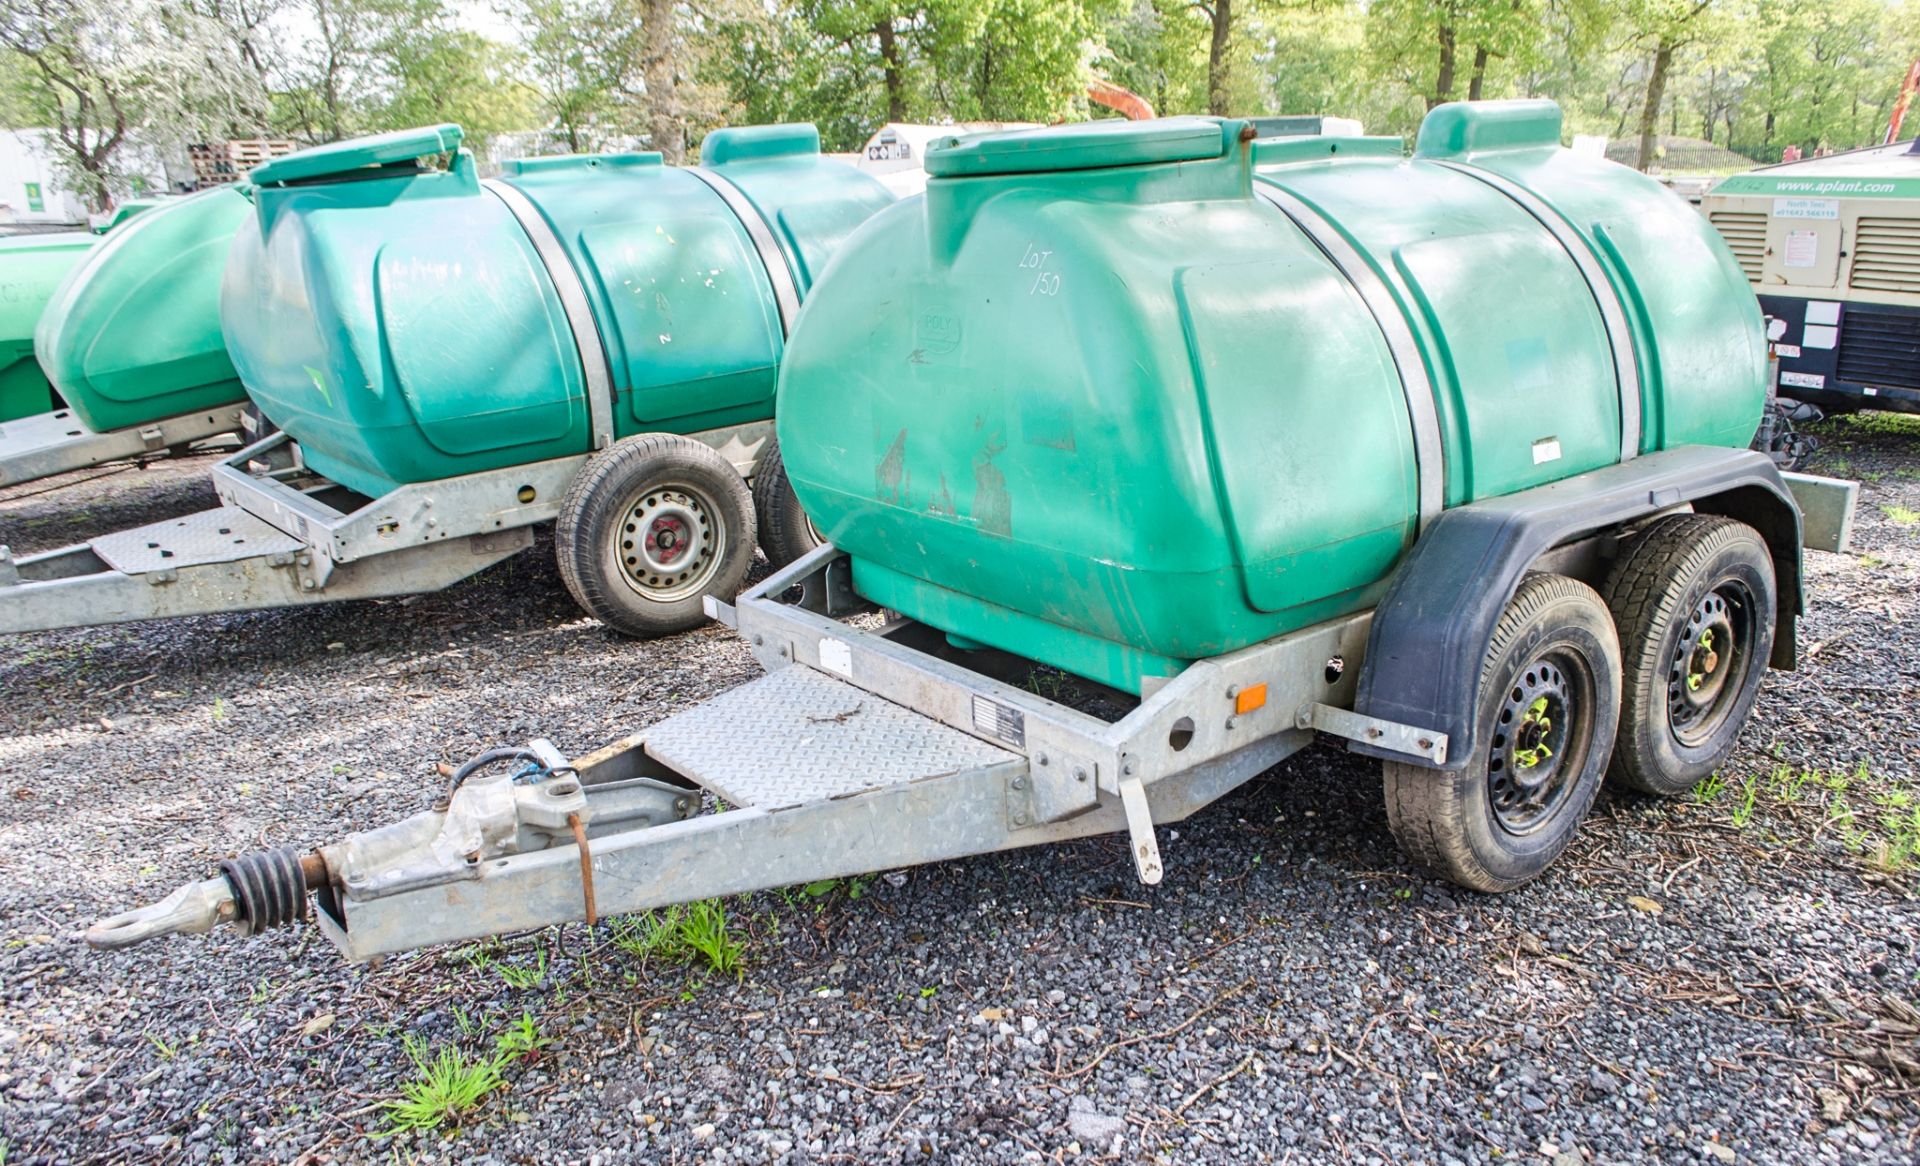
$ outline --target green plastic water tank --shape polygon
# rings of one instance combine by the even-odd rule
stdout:
[[[227,257],[239,227],[252,215],[249,191],[229,185],[183,198],[168,198],[117,224],[54,293],[35,336],[39,363],[73,411],[94,431],[124,429],[245,400],[245,393],[232,364],[220,329],[219,298]]]
[[[775,280],[741,214],[698,174],[662,165],[657,153],[522,160],[493,183],[481,184],[456,126],[447,125],[343,143],[278,159],[252,173],[258,192],[255,222],[242,231],[228,269],[222,307],[226,335],[243,378],[261,408],[300,442],[308,465],[361,493],[590,451],[589,407],[582,356],[553,275],[510,202],[539,217],[562,253],[549,258],[579,280],[612,384],[614,437],[649,431],[691,433],[770,418],[784,338]],[[740,201],[786,270],[776,273],[803,295],[847,235],[893,197],[879,183],[821,154],[813,126],[717,130],[703,143],[704,168]],[[450,154],[446,169],[422,168],[420,158]]]
[[[809,301],[783,367],[778,428],[786,468],[810,517],[853,561],[853,584],[866,598],[947,631],[1137,692],[1144,679],[1375,603],[1425,512],[1551,482],[1646,451],[1688,443],[1745,446],[1764,404],[1765,344],[1759,314],[1731,256],[1699,215],[1639,173],[1560,149],[1560,111],[1545,101],[1444,106],[1429,115],[1411,159],[1397,140],[1301,137],[1257,141],[1246,123],[1195,118],[1099,123],[952,140],[929,150],[927,193],[880,214],[855,237]]]
[[[48,380],[34,358],[34,333],[45,307],[64,277],[101,241],[99,237],[83,231],[0,237],[0,423],[45,412],[55,406]]]

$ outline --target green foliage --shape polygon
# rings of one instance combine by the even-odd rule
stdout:
[[[1778,829],[1803,816],[1818,818],[1811,837],[1837,840],[1846,851],[1861,858],[1869,868],[1884,874],[1903,874],[1920,868],[1920,794],[1911,788],[1874,775],[1864,761],[1851,772],[1826,772],[1781,765],[1768,774],[1751,773],[1731,785],[1717,772],[1694,788],[1694,803],[1709,806],[1733,792],[1727,806],[1728,820],[1737,829],[1749,829],[1763,809],[1774,815],[1768,829]]]
[[[1617,157],[1637,157],[1645,133],[1649,165],[1684,169],[1698,152],[1675,141],[1708,140],[1716,169],[1776,159],[1788,145],[1842,149],[1878,141],[1907,63],[1920,53],[1920,0],[921,0],[906,4],[867,0],[489,0],[511,43],[479,33],[455,0],[0,0],[0,124],[55,126],[63,170],[98,206],[137,183],[128,147],[274,133],[310,143],[440,121],[461,123],[476,149],[501,132],[541,131],[536,150],[594,151],[654,138],[670,145],[721,124],[813,121],[829,151],[855,151],[885,122],[1049,122],[1115,115],[1087,100],[1088,82],[1102,78],[1138,93],[1160,113],[1323,114],[1358,118],[1371,132],[1409,134],[1435,103],[1472,98],[1550,97],[1566,108],[1568,131],[1608,135]]]
[[[621,949],[643,960],[695,965],[721,975],[742,975],[744,967],[744,948],[729,929],[724,905],[718,900],[707,900],[618,919],[614,923],[614,941]]]
[[[508,1086],[506,1070],[518,1061],[535,1057],[554,1042],[542,1034],[530,1013],[525,1013],[496,1035],[492,1054],[472,1057],[451,1045],[432,1050],[424,1039],[411,1033],[402,1041],[416,1072],[413,1079],[402,1084],[400,1097],[381,1102],[387,1119],[378,1136],[391,1136],[415,1130],[434,1130],[449,1124],[457,1124],[489,1095]]]
[[[519,29],[526,76],[540,120],[552,127],[571,153],[597,149],[608,135],[629,132],[638,126],[635,112],[623,91],[625,83],[639,71],[639,37],[622,0],[503,0],[497,11]]]
[[[496,1055],[509,1061],[531,1057],[553,1044],[552,1040],[541,1033],[530,1013],[524,1012],[518,1020],[510,1023],[496,1038]]]
[[[495,965],[502,979],[510,988],[524,990],[536,987],[545,980],[547,971],[546,952],[542,951],[537,954],[537,961],[534,967],[529,968],[511,964],[502,963]]]
[[[415,1069],[415,1078],[401,1085],[401,1097],[381,1103],[388,1119],[380,1134],[390,1136],[415,1130],[433,1130],[458,1121],[494,1091],[507,1087],[502,1070],[506,1061],[500,1056],[471,1058],[451,1045],[432,1052],[423,1038],[409,1034],[403,1042]]]

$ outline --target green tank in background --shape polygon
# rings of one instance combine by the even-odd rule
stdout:
[[[84,231],[0,237],[0,423],[50,411],[57,405],[47,378],[34,359],[34,333],[46,306],[63,279],[101,242],[100,237]]]
[[[238,186],[225,186],[184,198],[166,199],[129,220],[121,220],[54,293],[35,335],[39,362],[74,414],[95,433],[134,428],[183,414],[243,404],[246,395],[230,360],[220,326],[219,301],[221,281],[235,233],[252,212],[248,190]]]
[[[804,296],[862,221],[894,199],[880,182],[822,154],[812,125],[715,130],[702,142],[703,167],[666,168],[655,154],[532,159],[482,183],[456,125],[440,125],[335,144],[280,158],[251,172],[251,193],[222,209],[239,217],[221,283],[218,314],[231,365],[180,361],[149,367],[231,386],[233,370],[278,432],[255,440],[211,469],[218,508],[14,561],[0,546],[0,632],[423,593],[441,589],[533,545],[533,526],[552,521],[560,576],[582,608],[625,635],[666,635],[707,621],[706,603],[735,596],[760,550],[781,566],[819,546],[781,469],[771,424],[778,365]],[[210,196],[149,213],[130,228],[145,235]],[[162,425],[113,432],[162,449],[173,443]],[[71,419],[35,447],[89,439]],[[196,415],[240,427],[239,403]],[[11,426],[0,432],[0,483],[8,479]],[[100,397],[110,387],[96,365],[85,365]]]
[[[1760,316],[1729,252],[1699,215],[1641,174],[1560,149],[1560,112],[1550,102],[1447,105],[1428,116],[1411,159],[1397,140],[1309,137],[1257,141],[1246,123],[1195,118],[1099,123],[945,141],[927,153],[928,191],[874,218],[810,301],[783,369],[778,427],[788,475],[816,526],[849,557],[858,594],[974,645],[995,646],[1134,693],[1190,664],[1375,605],[1422,522],[1449,507],[1541,486],[1641,454],[1691,444],[1744,447],[1765,402],[1766,352]]]
[[[242,233],[227,274],[223,314],[236,363],[255,401],[299,442],[307,465],[362,494],[375,497],[399,486],[590,452],[609,441],[644,432],[690,434],[770,419],[786,318],[843,238],[892,198],[879,183],[821,154],[811,125],[716,131],[703,144],[703,163],[732,189],[724,193],[690,169],[665,167],[655,153],[522,160],[493,182],[480,182],[455,126],[443,126],[305,151],[255,170],[258,218]],[[744,196],[772,236],[771,265],[725,193]],[[588,376],[608,378],[608,430],[596,434]],[[451,152],[447,169],[421,169],[415,158]],[[587,309],[571,315],[554,267]]]

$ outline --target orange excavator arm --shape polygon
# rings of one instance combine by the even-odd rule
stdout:
[[[1883,145],[1892,145],[1898,140],[1903,120],[1916,89],[1920,89],[1920,60],[1916,60],[1910,68],[1893,108]]]
[[[1131,91],[1107,81],[1096,78],[1088,85],[1087,96],[1091,102],[1114,110],[1131,120],[1142,120],[1153,119],[1156,115],[1154,109],[1147,101]]]

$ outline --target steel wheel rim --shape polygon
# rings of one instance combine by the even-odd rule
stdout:
[[[727,546],[727,532],[710,497],[703,491],[680,482],[648,486],[632,495],[622,508],[608,549],[616,574],[638,595],[651,601],[669,603],[701,593],[718,570]]]
[[[1519,670],[1504,695],[1491,732],[1487,773],[1489,804],[1495,821],[1510,835],[1534,834],[1552,821],[1572,796],[1582,773],[1590,740],[1594,685],[1589,669],[1572,651],[1563,648],[1544,651]]]
[[[1669,727],[1677,742],[1695,748],[1714,736],[1734,710],[1749,663],[1756,612],[1751,591],[1739,580],[1726,580],[1707,593],[1692,609],[1668,657],[1666,678]]]

